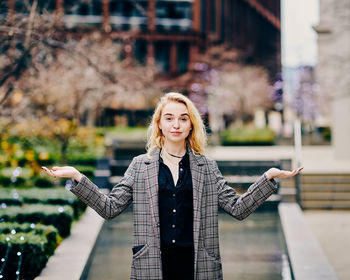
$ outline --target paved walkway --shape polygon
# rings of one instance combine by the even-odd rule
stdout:
[[[349,255],[350,249],[350,211],[321,211],[309,210],[303,212],[306,220],[319,242],[324,252],[337,274],[340,280],[346,280],[350,279],[350,259]]]
[[[340,280],[345,280],[350,279],[350,259],[349,255],[350,249],[350,211],[309,211],[303,211],[305,219],[307,223],[318,240],[325,254],[338,276]],[[208,149],[207,154],[217,160],[267,160],[292,159],[292,166],[295,166],[295,154],[293,146],[272,146],[270,147],[216,147]],[[333,174],[346,173],[350,173],[350,159],[344,160],[335,159],[333,148],[328,146],[307,146],[302,148],[302,164],[304,167],[303,173],[329,173]]]

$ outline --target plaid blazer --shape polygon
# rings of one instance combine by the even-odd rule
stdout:
[[[133,247],[142,248],[133,254],[130,279],[147,280],[162,279],[162,272],[160,242],[160,224],[159,219],[158,194],[159,149],[155,149],[150,158],[146,154],[135,157],[119,183],[113,187],[108,196],[100,192],[98,187],[84,176],[79,183],[73,185],[71,191],[79,198],[86,203],[105,219],[112,219],[121,213],[133,201],[134,232]],[[219,249],[218,218],[218,205],[235,218],[241,220],[245,218],[261,204],[278,188],[274,180],[268,180],[265,173],[242,195],[238,195],[233,188],[229,186],[219,170],[215,161],[203,155],[195,155],[188,149],[190,156],[190,164],[193,186],[193,225],[195,260],[194,264],[195,272],[195,280],[212,279],[222,279],[222,267]]]

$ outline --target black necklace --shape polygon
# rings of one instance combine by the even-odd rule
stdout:
[[[183,158],[183,156],[178,156],[170,153],[164,149],[166,152],[167,153],[171,156],[177,158]]]

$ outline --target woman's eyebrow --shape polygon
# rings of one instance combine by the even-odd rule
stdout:
[[[188,113],[184,113],[179,116],[188,116],[189,118],[189,114]],[[164,117],[166,115],[174,116],[173,115],[172,113],[164,113]]]

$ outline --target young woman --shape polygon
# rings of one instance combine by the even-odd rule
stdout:
[[[56,177],[69,177],[75,180],[71,190],[76,196],[86,203],[105,219],[112,219],[121,213],[133,201],[134,230],[133,255],[131,270],[131,279],[192,279],[222,279],[222,268],[219,249],[218,218],[218,205],[235,218],[241,220],[245,218],[267,199],[277,188],[273,178],[284,178],[296,175],[301,169],[286,171],[273,168],[268,170],[242,195],[238,195],[221,174],[215,161],[203,155],[206,142],[205,128],[198,112],[193,103],[186,97],[178,93],[169,93],[162,97],[155,111],[149,129],[148,152],[133,159],[123,178],[112,190],[109,195],[102,194],[97,187],[75,168],[69,166],[44,169],[49,174]]]

